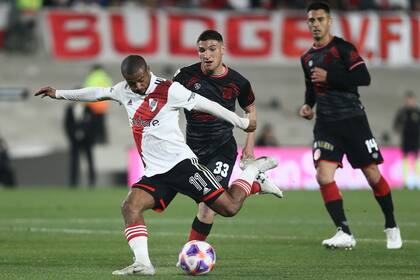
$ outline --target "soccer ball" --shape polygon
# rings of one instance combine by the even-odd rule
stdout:
[[[204,241],[192,240],[185,244],[182,249],[179,255],[179,261],[181,269],[188,274],[193,275],[200,275],[205,274],[211,271],[215,265],[216,257],[215,251],[210,244]]]

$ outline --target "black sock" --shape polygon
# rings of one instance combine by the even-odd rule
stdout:
[[[348,225],[345,215],[343,205],[343,200],[339,200],[331,201],[325,204],[326,207],[334,223],[337,228],[341,228],[344,232],[351,235],[351,232]]]
[[[375,198],[379,204],[385,217],[385,228],[391,228],[396,227],[395,217],[394,216],[393,212],[394,208],[393,207],[393,203],[391,193],[386,194],[388,195],[382,196],[375,196]]]
[[[192,224],[192,229],[193,229],[199,233],[205,235],[209,235],[210,232],[213,224],[209,224],[201,222],[196,216]]]

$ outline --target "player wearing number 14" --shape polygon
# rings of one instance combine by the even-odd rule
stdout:
[[[322,245],[329,248],[352,248],[357,244],[351,232],[345,216],[342,197],[334,179],[335,172],[338,167],[342,167],[342,160],[344,153],[353,168],[361,168],[385,217],[385,229],[388,249],[398,249],[402,247],[402,242],[399,229],[394,218],[392,197],[388,184],[381,174],[377,165],[384,161],[370,129],[364,107],[361,103],[359,97],[358,86],[366,86],[370,84],[370,76],[364,61],[352,44],[340,38],[331,35],[329,31],[332,23],[329,6],[323,2],[316,2],[310,4],[307,10],[307,23],[314,41],[313,46],[300,58],[305,78],[305,102],[299,112],[300,116],[306,119],[312,119],[314,115],[313,107],[316,103],[316,120],[314,129],[313,158],[316,169],[316,177],[326,208],[338,230],[334,236],[323,241]]]

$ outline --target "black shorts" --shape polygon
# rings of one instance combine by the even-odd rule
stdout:
[[[237,156],[237,145],[235,139],[232,137],[229,141],[220,147],[217,151],[210,155],[205,157],[199,157],[199,162],[207,167],[213,174],[222,187],[226,189],[229,187],[229,183],[236,160]]]
[[[184,160],[179,163],[169,171],[163,174],[158,174],[151,177],[144,176],[136,183],[131,187],[141,189],[149,193],[154,197],[155,203],[154,210],[160,212],[165,209],[179,192],[192,198],[197,202],[204,202],[207,204],[212,204],[224,191],[224,190],[214,177],[212,173],[204,166],[198,163],[198,159],[194,158]]]
[[[373,136],[368,123],[367,117],[364,115],[342,120],[329,122],[316,121],[314,129],[313,158],[315,166],[321,161],[328,161],[338,163],[342,168],[342,160],[344,153],[348,160],[353,168],[360,168],[373,163],[379,164],[383,162],[383,158],[374,137]]]
[[[418,152],[420,148],[420,141],[418,135],[404,135],[402,142],[401,148],[404,154],[413,153],[418,153]]]

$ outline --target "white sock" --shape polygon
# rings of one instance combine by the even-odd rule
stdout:
[[[145,265],[151,265],[151,263],[148,252],[148,233],[146,225],[137,224],[128,226],[125,230],[125,234],[129,245],[134,254],[135,258],[135,262],[141,263]]]
[[[256,176],[259,174],[259,171],[257,167],[250,165],[252,166],[249,166],[240,173],[237,179],[246,181],[248,184],[252,185],[253,181],[255,181]]]
[[[239,174],[238,178],[233,181],[231,185],[235,185],[241,188],[245,193],[248,197],[251,194],[252,190],[252,185],[255,178],[258,175],[259,171],[255,166],[249,166]]]

